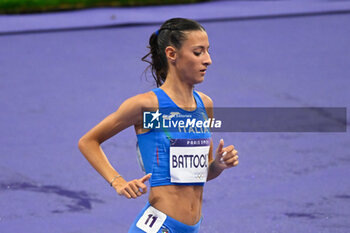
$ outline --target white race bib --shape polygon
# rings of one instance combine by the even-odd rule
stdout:
[[[199,183],[206,182],[207,178],[208,168],[208,157],[210,146],[210,139],[171,139],[170,142],[170,159],[169,159],[171,182],[176,183]]]
[[[149,206],[137,223],[136,226],[141,229],[147,233],[157,233],[163,224],[167,217],[167,215],[163,213],[151,206]]]

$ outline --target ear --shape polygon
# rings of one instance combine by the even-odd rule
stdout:
[[[165,52],[167,59],[170,63],[174,63],[176,60],[177,55],[176,50],[173,46],[168,46],[165,48]]]

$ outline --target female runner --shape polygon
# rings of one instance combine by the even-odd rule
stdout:
[[[213,117],[213,104],[211,99],[206,95],[200,92],[194,91],[194,85],[203,81],[207,68],[212,62],[208,51],[209,47],[208,37],[204,28],[196,21],[180,18],[173,18],[165,22],[160,29],[151,35],[149,42],[150,52],[141,60],[149,62],[158,87],[149,92],[137,95],[128,99],[122,103],[118,110],[107,117],[83,136],[79,141],[79,149],[92,166],[113,186],[118,194],[127,198],[136,198],[147,193],[146,180],[150,182],[150,187],[149,201],[137,217],[128,232],[170,232],[175,233],[198,232],[202,218],[201,214],[203,187],[205,182],[215,178],[225,169],[238,165],[238,154],[233,145],[224,148],[224,142],[221,138],[213,159],[213,145],[210,133],[206,128],[176,127],[158,130],[153,128],[149,129],[144,127],[144,108],[158,109],[151,113],[151,122],[156,123],[164,115],[165,119],[178,120],[177,115],[187,117],[191,121],[206,120]],[[103,142],[128,127],[134,125],[138,141],[139,150],[141,154],[141,161],[147,174],[143,178],[127,181],[112,167],[100,146]],[[150,56],[151,62],[145,59]]]

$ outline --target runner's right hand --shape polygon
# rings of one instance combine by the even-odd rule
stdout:
[[[149,180],[152,174],[150,173],[140,179],[136,179],[128,182],[124,181],[124,183],[119,182],[112,186],[116,189],[116,190],[119,195],[124,196],[129,199],[133,198],[135,199],[143,194],[147,193],[147,187],[144,183],[148,180]]]

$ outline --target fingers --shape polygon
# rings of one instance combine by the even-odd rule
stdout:
[[[130,195],[134,198],[135,198],[142,195],[142,194],[139,189],[137,185],[137,181],[138,182],[136,179],[133,183],[130,183],[130,187],[132,191],[132,195]]]
[[[118,193],[119,195],[124,196],[129,199],[131,198],[131,195],[125,190],[127,189],[124,189],[119,192]]]
[[[224,161],[228,159],[238,155],[238,151],[234,149],[233,149],[233,145],[232,148],[232,149],[231,149],[227,151],[226,152],[226,148],[224,149],[225,151],[222,155],[223,156],[222,158]]]
[[[221,158],[221,162],[225,164],[230,167],[233,166],[237,166],[238,164],[238,160],[239,158],[237,149],[236,151],[233,146],[230,146],[230,147],[227,153],[226,150],[228,148],[225,148],[225,152],[223,153],[223,157]]]
[[[120,192],[118,192],[118,194],[124,196],[129,199],[134,198],[134,199],[138,197],[138,194],[136,193],[141,193],[139,190],[138,192],[136,187],[135,189],[135,185],[133,185],[130,181],[127,185],[122,188]]]
[[[141,196],[143,194],[147,193],[147,186],[139,180],[135,180],[135,182],[131,185],[133,185],[133,189],[135,193],[139,196]]]
[[[228,158],[225,162],[224,160],[224,163],[229,166],[231,165],[234,166],[238,165],[238,160],[239,162],[238,158],[239,159],[238,155],[233,157],[229,159]]]
[[[234,150],[234,146],[232,145],[229,146],[222,149],[228,153]]]
[[[128,182],[118,190],[117,189],[118,194],[124,196],[129,199],[133,198],[134,199],[146,193],[147,193],[147,186],[143,183],[150,179],[151,175],[152,174],[148,174],[146,175],[140,179],[136,179],[129,182]]]
[[[144,183],[139,180],[138,179],[137,187],[138,185],[138,190],[142,189],[141,190],[142,195],[143,194],[147,193],[147,187]]]
[[[133,198],[135,199],[137,196],[130,186],[131,185],[127,186],[124,188],[125,192],[127,195],[125,195],[128,199]]]
[[[224,140],[222,139],[221,139],[217,148],[217,152],[216,150],[217,153],[222,153],[223,148],[224,144]]]
[[[152,173],[150,173],[146,175],[139,180],[143,183],[150,179],[150,178],[152,175]]]
[[[234,150],[232,151],[227,153],[223,153],[226,154],[222,157],[222,161],[225,162],[229,161],[235,158],[236,159],[238,159],[238,151]]]

